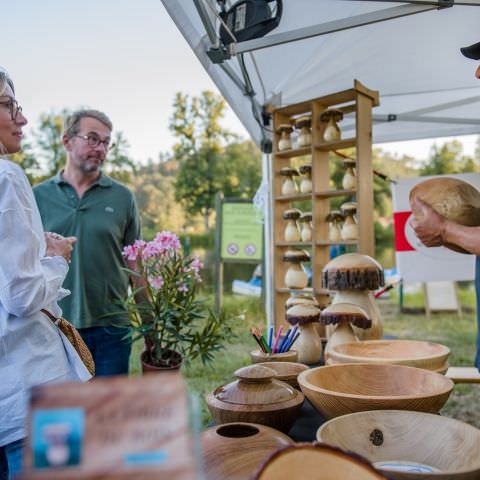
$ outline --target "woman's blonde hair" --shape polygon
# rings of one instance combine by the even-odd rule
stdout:
[[[14,94],[15,91],[13,82],[9,76],[7,71],[4,68],[0,66],[0,95],[3,95],[8,85],[11,89]],[[8,154],[8,152],[0,140],[0,154],[3,155]]]

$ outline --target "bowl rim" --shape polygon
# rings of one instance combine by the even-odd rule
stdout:
[[[376,340],[368,340],[353,342],[349,342],[341,344],[335,345],[332,347],[331,352],[340,357],[358,360],[364,360],[364,363],[377,363],[397,361],[411,361],[434,360],[438,360],[444,357],[448,358],[451,352],[450,348],[442,344],[428,341],[403,339],[380,339]],[[383,343],[390,343],[392,342],[424,344],[429,344],[441,347],[442,352],[432,356],[404,357],[370,357],[350,355],[336,351],[336,347],[342,347],[346,345],[369,344],[379,345]]]
[[[477,428],[465,422],[449,417],[427,412],[413,411],[394,409],[382,409],[380,410],[370,410],[350,413],[338,416],[330,419],[321,424],[317,430],[315,436],[316,441],[325,442],[327,441],[324,439],[319,439],[319,434],[328,424],[332,424],[336,421],[344,420],[348,422],[354,416],[361,416],[367,414],[379,414],[383,413],[388,415],[409,414],[415,414],[415,416],[421,415],[421,416],[433,418],[437,421],[453,424],[459,424],[471,431],[478,432],[480,438],[480,429]],[[440,473],[445,474],[459,474],[468,473],[480,469],[480,456],[478,456],[478,464],[473,468],[466,470],[457,470],[453,471],[445,470]],[[386,472],[391,472],[391,470],[379,468],[379,470]],[[373,460],[368,459],[373,464]]]
[[[400,400],[409,400],[414,399],[438,397],[445,394],[450,394],[454,387],[454,382],[449,378],[442,374],[420,368],[402,365],[363,363],[344,363],[317,367],[305,371],[299,374],[298,378],[298,382],[303,392],[304,387],[314,392],[336,397],[345,398],[388,401],[392,402]],[[320,369],[334,369],[350,367],[353,366],[357,368],[358,366],[371,368],[384,367],[394,369],[411,369],[421,371],[423,375],[429,376],[430,375],[439,376],[445,387],[433,394],[424,393],[403,395],[363,395],[340,392],[319,387],[306,380],[307,375]],[[306,397],[308,398],[307,394],[304,392]]]

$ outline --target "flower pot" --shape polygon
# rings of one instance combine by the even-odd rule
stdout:
[[[181,366],[183,360],[181,354],[177,352],[168,351],[171,355],[172,360],[169,365],[162,366],[160,365],[152,365],[148,360],[148,352],[144,351],[141,355],[141,359],[142,369],[143,374],[158,373],[156,372],[174,371],[179,370]]]

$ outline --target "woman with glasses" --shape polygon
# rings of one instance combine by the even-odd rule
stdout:
[[[21,468],[23,441],[26,434],[26,419],[29,390],[34,386],[75,380],[87,381],[90,375],[68,340],[59,331],[57,327],[41,310],[46,309],[58,317],[62,314],[56,302],[68,293],[60,287],[68,271],[68,264],[75,239],[44,233],[32,190],[22,168],[3,157],[19,151],[22,138],[22,129],[28,123],[15,98],[14,85],[5,70],[0,67],[0,480],[11,479]]]

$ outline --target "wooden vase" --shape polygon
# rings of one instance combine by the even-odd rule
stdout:
[[[270,453],[280,448],[294,443],[288,436],[275,429],[258,424],[236,422],[212,427],[202,432],[201,437],[205,478],[209,480],[237,480],[250,478]]]
[[[284,382],[274,379],[276,371],[260,365],[253,365],[239,369],[235,373],[237,380],[229,384],[217,388],[206,397],[207,404],[214,419],[217,424],[236,422],[244,422],[257,423],[275,428],[285,433],[289,431],[300,411],[304,398],[303,394]]]

